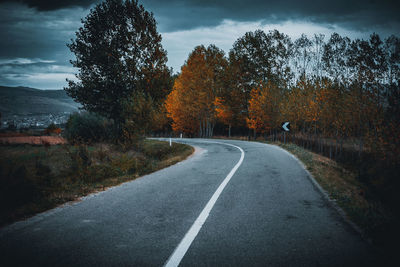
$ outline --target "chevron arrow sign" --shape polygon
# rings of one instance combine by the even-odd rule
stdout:
[[[290,123],[289,122],[285,122],[283,123],[282,124],[282,129],[285,131],[290,131]]]

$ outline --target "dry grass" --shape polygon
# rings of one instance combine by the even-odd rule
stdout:
[[[7,137],[0,137],[0,144],[23,144],[42,145],[53,145],[66,144],[67,142],[65,139],[59,136],[11,136]]]
[[[338,205],[342,208],[350,220],[360,227],[366,236],[373,241],[378,248],[390,254],[392,249],[394,219],[393,215],[371,192],[368,187],[357,179],[357,174],[338,163],[328,158],[304,149],[294,144],[283,144],[279,142],[275,142],[270,144],[278,145],[296,156],[306,167],[321,186],[328,194],[331,199],[335,200]]]
[[[91,146],[74,146],[68,145],[46,146],[25,145],[0,145],[0,225],[4,225],[14,221],[28,217],[66,202],[76,200],[91,193],[104,190],[108,188],[134,179],[141,176],[171,165],[184,159],[193,153],[193,147],[174,143],[171,148],[168,143],[154,140],[146,140],[137,147],[124,152],[118,147],[110,144],[98,144]]]

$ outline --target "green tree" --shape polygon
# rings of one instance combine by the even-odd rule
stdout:
[[[350,74],[348,63],[349,59],[349,52],[351,41],[348,37],[342,37],[337,33],[333,33],[328,41],[324,46],[324,50],[322,60],[324,69],[330,78],[336,82],[336,83],[347,84]]]
[[[266,33],[260,29],[254,32],[248,32],[237,40],[230,51],[229,56],[228,77],[231,73],[226,87],[233,92],[239,89],[242,93],[242,99],[243,101],[241,105],[235,105],[235,109],[245,116],[239,116],[246,118],[248,110],[248,104],[251,97],[251,91],[262,83],[272,82],[278,85],[282,88],[287,88],[292,83],[293,75],[290,65],[290,58],[293,52],[293,44],[290,38],[286,35],[276,30],[270,31]]]
[[[144,93],[140,92],[139,91],[126,100],[124,107],[124,112],[126,120],[124,127],[124,138],[128,140],[132,139],[133,140],[138,137],[142,137],[154,127],[152,122],[156,119],[157,111],[154,104],[152,99],[150,97],[146,97]]]
[[[64,89],[74,100],[82,104],[84,109],[114,120],[115,129],[117,134],[121,134],[126,120],[125,113],[126,100],[138,93],[142,93],[157,103],[161,102],[169,92],[171,85],[170,71],[166,65],[167,58],[166,53],[161,44],[161,35],[157,32],[155,20],[152,13],[147,12],[136,0],[107,0],[94,7],[86,18],[82,20],[83,26],[76,33],[76,38],[68,46],[77,58],[71,62],[74,67],[78,68],[79,72],[76,76],[78,81],[68,80],[69,85]]]
[[[294,62],[295,68],[297,72],[301,80],[301,77],[307,77],[311,72],[311,63],[313,55],[312,46],[313,44],[311,40],[304,34],[302,34],[299,38],[295,40],[294,45],[294,49],[293,53],[294,57]]]

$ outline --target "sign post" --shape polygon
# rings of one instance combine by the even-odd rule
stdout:
[[[282,129],[284,130],[284,144],[286,144],[286,132],[289,132],[290,130],[290,122],[284,122],[280,125],[282,125]]]
[[[286,132],[286,131],[289,132],[290,130],[290,122],[284,122],[280,125],[282,125],[282,129]]]

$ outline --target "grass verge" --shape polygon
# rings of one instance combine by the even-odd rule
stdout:
[[[92,146],[80,145],[64,145],[46,146],[24,145],[0,145],[0,227],[15,221],[29,217],[35,214],[87,195],[134,179],[138,177],[161,169],[183,160],[193,153],[193,148],[187,145],[174,143],[171,148],[168,143],[155,140],[145,140],[133,149],[122,151],[119,146],[107,144],[96,144]]]
[[[398,241],[394,238],[398,232],[397,219],[391,211],[386,208],[382,204],[366,185],[360,182],[357,178],[356,172],[348,169],[342,165],[328,158],[304,149],[294,144],[285,144],[278,142],[269,142],[267,143],[279,146],[296,156],[306,167],[323,189],[328,193],[329,197],[337,203],[344,211],[349,219],[357,225],[362,230],[364,235],[373,242],[374,245],[385,254],[393,255],[393,249],[397,246],[392,246]]]

